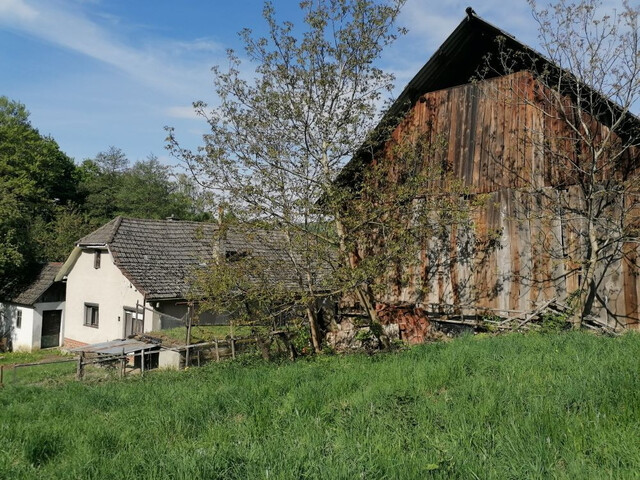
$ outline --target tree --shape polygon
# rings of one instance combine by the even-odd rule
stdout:
[[[99,224],[110,220],[118,214],[117,194],[122,190],[122,178],[129,166],[129,160],[121,149],[110,145],[107,151],[98,153],[94,159],[86,159],[80,166],[81,177],[80,188],[84,196],[83,209],[93,218],[97,219]]]
[[[56,205],[51,219],[36,218],[31,220],[31,228],[33,241],[41,261],[51,261],[62,262],[66,260],[79,239],[88,234],[96,228],[96,223],[91,221],[87,214],[81,212],[79,207],[75,205]]]
[[[610,14],[599,0],[583,0],[575,3],[561,0],[549,8],[540,8],[534,0],[529,1],[539,29],[540,46],[550,63],[531,51],[513,51],[506,48],[502,50],[500,68],[508,73],[518,68],[530,69],[538,83],[534,96],[525,89],[514,89],[502,99],[533,108],[542,120],[538,128],[532,128],[523,135],[521,155],[529,159],[526,171],[534,172],[536,159],[543,163],[550,174],[551,186],[539,176],[526,177],[518,173],[527,186],[522,190],[530,196],[529,203],[539,205],[532,214],[549,227],[537,229],[535,249],[557,263],[557,279],[564,283],[575,313],[575,325],[580,326],[584,318],[604,312],[618,321],[607,283],[609,277],[627,271],[631,276],[639,273],[638,254],[640,198],[639,194],[640,120],[631,113],[640,103],[640,8],[625,1]]]
[[[38,237],[33,225],[37,222],[49,222],[53,220],[59,207],[70,205],[78,199],[76,167],[71,159],[60,150],[58,145],[52,138],[42,136],[29,122],[29,114],[24,105],[2,96],[0,102],[0,296],[9,296],[28,276],[30,269],[36,262],[48,260],[38,248]]]
[[[379,103],[384,93],[391,90],[393,77],[375,66],[380,54],[403,30],[393,27],[404,0],[375,1],[367,0],[301,1],[300,6],[304,14],[304,28],[297,31],[291,22],[278,23],[273,5],[266,2],[263,12],[268,28],[267,37],[256,38],[249,29],[241,32],[247,58],[256,65],[255,78],[251,81],[244,79],[240,71],[241,60],[233,51],[229,51],[230,70],[214,67],[215,84],[220,104],[211,112],[202,101],[195,104],[197,111],[207,119],[211,130],[205,137],[205,147],[198,152],[191,152],[181,148],[171,128],[168,137],[170,151],[188,164],[198,181],[217,192],[220,203],[228,204],[237,218],[272,225],[285,233],[291,258],[304,251],[303,259],[297,266],[300,288],[311,327],[313,346],[319,351],[320,343],[314,299],[328,291],[342,290],[348,283],[354,288],[373,321],[377,320],[370,280],[356,273],[359,266],[353,251],[355,237],[344,218],[344,200],[349,190],[334,182],[344,163],[365,145],[369,132],[378,122]],[[314,275],[317,258],[338,259],[350,273],[340,287],[335,284],[319,284]],[[316,202],[321,196],[324,200],[321,211]]]
[[[161,219],[172,217],[185,220],[194,219],[207,219],[206,203],[195,187],[181,176],[174,180],[171,167],[161,164],[157,157],[151,153],[146,160],[137,161],[131,167],[124,151],[112,146],[105,152],[98,153],[95,158],[85,160],[80,168],[82,180],[80,186],[85,198],[81,209],[94,226],[104,223],[119,215],[141,218],[157,218]]]

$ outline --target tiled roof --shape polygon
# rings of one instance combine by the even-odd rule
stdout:
[[[119,217],[80,240],[77,246],[84,247],[100,244],[107,244],[117,266],[129,280],[151,300],[184,298],[189,289],[190,280],[195,268],[212,259],[216,251],[220,251],[217,232],[219,228],[217,224],[184,221],[137,219]],[[225,252],[247,252],[269,265],[269,274],[274,283],[287,288],[299,288],[300,282],[296,281],[295,270],[286,252],[277,246],[284,240],[282,234],[275,232],[253,231],[249,233],[231,229],[227,230],[223,243]]]
[[[122,217],[118,216],[106,224],[81,239],[77,243],[78,246],[103,245],[111,243],[122,219]]]
[[[38,299],[54,282],[55,277],[62,264],[62,263],[53,262],[44,265],[35,279],[30,285],[11,301],[14,303],[25,305],[33,305]]]

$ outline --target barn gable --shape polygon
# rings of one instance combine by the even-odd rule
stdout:
[[[337,182],[355,189],[368,180],[369,165],[384,166],[390,187],[407,177],[406,166],[394,156],[394,146],[417,134],[442,147],[425,156],[419,169],[443,174],[431,175],[434,188],[445,189],[452,178],[461,184],[460,201],[483,197],[471,211],[465,224],[448,226],[441,236],[423,239],[418,265],[393,266],[377,280],[385,286],[378,300],[381,304],[418,306],[428,311],[444,307],[484,309],[504,315],[514,311],[526,312],[551,299],[569,303],[583,277],[580,253],[584,248],[586,223],[576,214],[584,200],[576,168],[588,147],[566,125],[568,107],[584,102],[572,95],[571,82],[576,79],[506,33],[470,13],[405,88],[372,136],[375,148],[363,148],[342,171]],[[614,328],[638,325],[638,297],[640,293],[636,246],[624,241],[609,251],[597,269],[598,280],[593,313]],[[613,135],[613,144],[638,145],[640,121],[582,84],[592,99],[584,120],[596,138],[608,136],[611,119],[618,115],[623,120]],[[614,179],[621,184],[636,176],[639,161],[638,149],[633,145],[621,155],[614,171],[603,170],[598,181],[607,182]],[[565,82],[558,95],[551,95],[544,81],[552,78]],[[360,257],[365,257],[371,242],[385,248],[376,236],[361,240]],[[624,201],[609,205],[602,218],[617,216]],[[598,227],[602,236],[608,234],[604,223]],[[511,53],[505,62],[504,52]]]

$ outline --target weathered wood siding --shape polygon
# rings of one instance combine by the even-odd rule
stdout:
[[[471,227],[452,227],[442,236],[426,240],[420,255],[420,268],[412,272],[413,281],[408,284],[393,281],[395,268],[384,279],[390,286],[381,301],[389,303],[472,305],[501,310],[528,310],[537,302],[556,297],[561,301],[577,288],[579,269],[567,259],[567,249],[578,248],[573,228],[566,228],[572,220],[561,212],[550,214],[549,199],[554,195],[563,195],[574,204],[581,202],[580,189],[575,186],[575,169],[568,168],[566,162],[578,162],[580,146],[566,124],[541,98],[549,93],[526,71],[511,75],[424,94],[406,118],[393,132],[391,141],[373,162],[388,162],[391,184],[400,177],[402,166],[394,166],[390,146],[414,132],[425,134],[434,145],[444,139],[443,147],[424,159],[423,169],[437,169],[443,173],[433,186],[440,188],[452,178],[460,179],[471,195],[485,195],[484,202],[471,212]],[[619,259],[609,268],[599,289],[601,304],[598,311],[602,319],[618,326],[637,324],[640,286],[636,269],[632,263],[637,254],[636,245],[625,245],[626,259]],[[592,121],[594,131],[604,133],[607,128]],[[534,189],[542,189],[546,194],[537,196],[526,193]],[[550,154],[544,142],[557,152]]]

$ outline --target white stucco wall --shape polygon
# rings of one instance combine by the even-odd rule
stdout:
[[[137,301],[141,306],[144,299],[142,295],[114,264],[112,256],[105,250],[102,252],[99,270],[94,268],[94,253],[90,250],[83,250],[67,277],[66,304],[66,318],[64,324],[64,338],[90,344],[124,338],[124,307],[135,309]],[[84,325],[85,307],[86,303],[99,305],[99,324],[97,328]],[[145,323],[152,323],[146,319],[151,316],[148,311],[145,317]],[[145,332],[152,326],[145,325]]]
[[[12,322],[12,342],[13,350],[31,351],[33,348],[33,344],[34,320],[35,312],[33,308],[21,306],[15,306],[12,312],[13,313]],[[18,310],[22,312],[22,320],[20,328],[16,328],[16,319]]]
[[[43,312],[49,310],[57,310],[61,311],[61,333],[59,341],[62,344],[62,335],[65,317],[64,313],[65,301],[57,302],[38,303],[31,307],[8,303],[0,304],[0,313],[3,317],[3,323],[0,327],[9,330],[13,350],[28,351],[36,350],[41,348],[42,320]],[[21,327],[17,329],[17,312],[22,311],[22,320]]]

